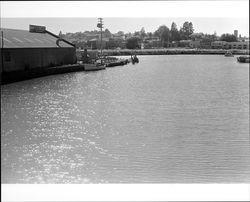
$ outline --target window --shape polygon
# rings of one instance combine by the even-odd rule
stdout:
[[[4,57],[5,55],[5,60],[6,62],[10,62],[11,60],[10,52],[5,52]]]

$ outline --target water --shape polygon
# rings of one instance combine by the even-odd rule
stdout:
[[[1,153],[2,183],[245,183],[249,182],[249,69],[248,64],[237,63],[236,58],[227,58],[223,56],[174,55],[172,56],[139,56],[140,63],[135,65],[131,64],[95,72],[81,72],[50,76],[1,86]]]

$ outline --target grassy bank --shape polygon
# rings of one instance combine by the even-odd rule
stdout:
[[[210,55],[215,54],[219,55],[226,54],[224,53],[228,50],[218,49],[193,49],[177,48],[171,49],[173,48],[169,49],[146,49],[140,50],[142,49],[134,50],[125,49],[117,50],[103,50],[103,54],[109,56],[128,56],[135,53],[138,55],[167,55],[186,54],[201,54],[205,55],[208,54]],[[231,52],[236,55],[245,55],[249,54],[249,50],[246,50],[232,49]],[[83,53],[83,50],[78,50],[77,53],[78,58],[79,58],[81,53]],[[97,52],[97,50],[88,50],[88,52]]]

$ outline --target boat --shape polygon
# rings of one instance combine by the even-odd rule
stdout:
[[[98,63],[86,63],[82,65],[84,66],[83,67],[85,71],[94,71],[101,70],[105,69],[105,65]]]
[[[106,62],[106,67],[112,67],[125,65],[129,63],[129,60],[127,59],[119,59],[115,61]]]
[[[132,56],[131,54],[131,60],[132,64],[137,63],[139,63],[139,60],[137,56],[136,55]]]
[[[237,56],[237,61],[241,63],[249,63],[249,56],[239,56],[238,58]]]
[[[82,61],[81,59],[80,63],[85,71],[94,71],[106,69],[105,64],[103,61],[102,50],[102,29],[103,27],[102,18],[98,18],[99,22],[98,21],[97,27],[100,28],[101,34],[101,53],[99,57],[91,58],[88,54],[87,50],[85,47],[84,52],[82,57]]]
[[[227,57],[234,57],[234,56],[231,51],[227,51],[224,56]]]

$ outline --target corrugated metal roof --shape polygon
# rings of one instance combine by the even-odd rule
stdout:
[[[66,42],[65,40],[63,41],[60,40],[59,43],[60,47],[58,46],[56,42],[58,39],[55,34],[53,37],[52,33],[47,32],[45,33],[33,33],[26,30],[9,29],[1,28],[0,39],[0,46],[2,49],[2,40],[3,42],[3,47],[6,48],[52,48],[69,47],[73,47],[71,44]],[[2,37],[2,32],[3,34],[3,40]]]

